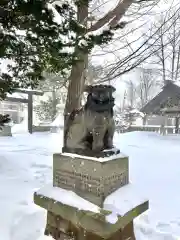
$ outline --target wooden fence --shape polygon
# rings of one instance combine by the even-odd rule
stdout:
[[[126,129],[122,129],[120,126],[116,126],[116,132],[121,133],[131,132],[136,131],[140,131],[155,132],[160,133],[161,127],[162,126],[153,126],[147,125],[149,126],[143,126],[131,125],[130,127]],[[33,126],[33,132],[38,132],[51,131],[52,133],[54,132],[58,132],[58,131],[63,129],[63,127],[59,127],[43,126]],[[174,134],[175,132],[175,127],[171,126],[165,126],[164,129],[166,134]]]
[[[126,129],[120,129],[122,128],[117,126],[116,129],[116,131],[119,133],[123,133],[135,131],[142,131],[155,132],[160,133],[161,126],[149,126],[151,125],[145,126],[140,126],[132,125],[128,128]],[[174,134],[175,132],[175,127],[173,126],[165,126],[164,129],[165,129],[165,133],[168,134]]]

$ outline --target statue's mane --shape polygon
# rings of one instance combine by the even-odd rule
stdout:
[[[90,86],[86,87],[86,92],[88,92],[87,100],[85,106],[84,105],[85,110],[89,110],[97,112],[101,112],[101,113],[109,111],[107,112],[109,112],[113,115],[114,99],[112,95],[112,94],[115,90],[115,88],[111,86],[107,85],[98,85],[94,86]],[[100,92],[105,94],[109,92],[109,98],[106,99],[102,102],[100,102],[98,98],[94,99],[93,97],[93,93],[98,93]]]
[[[86,85],[84,88],[84,92],[91,93],[95,91],[104,90],[104,91],[108,91],[112,93],[116,91],[116,89],[111,85],[100,84],[98,85]]]

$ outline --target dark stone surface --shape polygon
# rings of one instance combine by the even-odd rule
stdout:
[[[89,88],[85,90],[89,93],[88,94],[87,101],[84,107],[85,107],[85,111],[87,109],[97,112],[104,113],[102,112],[107,111],[111,112],[112,116],[113,116],[114,99],[112,95],[112,94],[115,90],[115,88],[110,85],[97,85],[93,86],[89,86]]]
[[[115,154],[111,149],[113,148],[113,138],[115,129],[115,125],[113,117],[114,98],[113,98],[112,94],[116,89],[110,85],[96,85],[94,86],[86,86],[85,90],[88,94],[86,103],[81,109],[77,109],[72,111],[68,118],[67,124],[64,136],[65,141],[64,142],[63,152],[73,153],[87,156],[98,157],[106,157]],[[104,149],[110,149],[104,153],[103,151]],[[118,149],[118,153],[120,152]]]

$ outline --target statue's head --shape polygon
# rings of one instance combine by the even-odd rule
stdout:
[[[114,105],[114,99],[112,95],[115,90],[116,89],[112,86],[110,85],[90,85],[85,87],[84,91],[88,93],[87,101],[86,106],[87,108],[91,108],[93,110],[100,111],[104,111],[112,109]]]

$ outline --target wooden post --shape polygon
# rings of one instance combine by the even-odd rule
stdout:
[[[33,95],[36,95],[43,96],[44,93],[42,91],[30,90],[21,89],[17,89],[15,90],[14,91],[14,92],[26,94],[28,95],[28,99],[24,98],[8,97],[7,97],[5,101],[14,102],[27,103],[28,105],[28,131],[31,135],[33,132]]]
[[[28,93],[28,131],[31,135],[33,132],[33,97],[32,93]]]
[[[162,121],[161,119],[162,123],[161,121],[160,132],[160,134],[165,135],[166,133],[166,128],[165,127],[167,123],[167,116],[163,114],[162,117]]]
[[[147,123],[147,117],[149,117],[145,114],[144,113],[143,121],[143,125],[144,127]]]
[[[57,113],[57,105],[56,94],[55,87],[53,87],[52,94],[52,116],[53,114],[51,121],[54,121],[55,118]]]
[[[179,117],[176,117],[175,120],[175,133],[178,134],[179,132]]]

